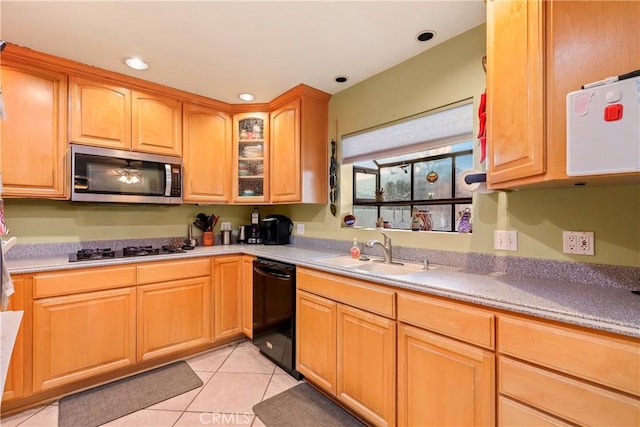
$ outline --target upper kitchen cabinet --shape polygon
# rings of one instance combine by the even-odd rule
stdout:
[[[118,85],[72,76],[69,83],[70,107],[70,141],[88,145],[127,150],[131,148],[131,90]]]
[[[119,85],[102,80],[71,76],[69,84],[70,102],[70,142],[103,147],[177,156],[182,155],[181,100],[168,96],[141,92]]]
[[[269,113],[241,113],[234,116],[233,127],[233,183],[232,188],[234,203],[265,203],[269,201],[269,127]]]
[[[270,202],[275,203],[327,203],[328,190],[327,186],[328,174],[328,103],[330,95],[304,85],[299,85],[271,102],[272,110],[270,117],[271,125],[270,150]]]
[[[188,103],[183,103],[183,169],[184,173],[183,182],[183,199],[185,203],[226,203],[230,201],[231,178],[229,172],[231,168],[232,119],[229,114],[205,106]]]
[[[68,188],[65,170],[66,160],[66,112],[67,78],[66,74],[34,65],[30,61],[12,57],[12,45],[2,53],[2,88],[7,119],[0,122],[2,145],[1,149],[2,163],[3,197],[64,199],[68,198]]]
[[[182,133],[181,100],[163,95],[153,95],[136,91],[132,91],[132,150],[137,151],[167,155],[182,156]]]
[[[640,2],[578,1],[512,1],[488,1],[487,31],[488,41],[487,55],[488,181],[490,188],[503,189],[526,187],[553,187],[570,186],[578,183],[597,184],[624,184],[638,181],[638,173],[615,174],[569,177],[566,173],[567,154],[566,145],[566,95],[581,88],[583,84],[622,74],[640,68],[640,40],[637,36],[637,24],[640,20]]]
[[[538,175],[545,172],[544,155],[544,119],[543,62],[544,58],[543,41],[543,2],[522,0],[506,1],[494,1],[488,2],[487,30],[488,34],[487,57],[487,90],[488,102],[487,113],[489,121],[488,140],[489,173],[488,180],[491,185],[519,178]]]

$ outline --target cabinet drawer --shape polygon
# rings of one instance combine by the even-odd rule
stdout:
[[[545,366],[632,394],[640,395],[640,344],[637,340],[598,335],[599,334],[575,330],[565,327],[544,324],[540,322],[509,317],[499,317],[498,322],[498,346],[500,352]]]
[[[474,344],[490,349],[494,349],[495,337],[494,329],[495,321],[495,316],[491,313],[456,303],[444,301],[431,297],[399,293],[397,294],[398,302],[398,320],[434,331]]]
[[[137,284],[145,284],[180,279],[205,276],[211,275],[211,266],[209,258],[202,258],[202,259],[178,261],[173,261],[163,262],[141,265],[137,266]]]
[[[304,290],[359,308],[391,318],[395,318],[395,292],[384,288],[369,284],[363,281],[303,268],[297,268],[297,287]]]
[[[42,274],[38,274],[33,277],[34,289],[34,298],[38,298],[79,293],[90,291],[123,287],[130,286],[135,286],[136,282],[135,266],[127,266],[125,267],[107,267],[86,269]]]
[[[527,406],[523,405],[503,396],[500,396],[498,406],[499,420],[498,425],[508,427],[528,427],[532,426],[545,427],[550,427],[554,426],[561,427],[570,427],[571,425]]]
[[[502,357],[499,364],[499,389],[501,393],[577,424],[584,425],[621,426],[640,425],[640,401],[636,399],[526,364]]]

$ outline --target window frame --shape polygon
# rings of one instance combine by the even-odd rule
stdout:
[[[449,206],[451,211],[451,229],[443,232],[456,232],[456,205],[467,204],[472,204],[472,197],[456,197],[456,187],[455,183],[456,175],[456,158],[469,155],[473,156],[473,149],[470,149],[453,152],[388,163],[378,163],[374,161],[378,167],[378,169],[367,168],[353,164],[352,179],[352,205],[355,209],[356,206],[377,206],[377,217],[380,217],[381,208],[387,206],[409,206],[411,212],[417,206],[427,206],[432,205],[445,206]],[[411,169],[410,180],[410,192],[411,196],[410,200],[378,201],[374,199],[368,199],[356,198],[357,183],[356,178],[356,174],[360,172],[369,173],[374,172],[376,176],[376,189],[380,187],[380,168],[401,166],[406,165]],[[429,161],[442,160],[440,159],[451,158],[451,168],[450,173],[452,183],[451,188],[451,198],[443,199],[414,199],[414,182],[415,178],[414,169],[414,164]],[[409,230],[404,228],[395,228],[395,230]]]

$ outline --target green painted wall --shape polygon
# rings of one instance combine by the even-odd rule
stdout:
[[[19,200],[5,199],[5,216],[10,235],[18,237],[20,244],[120,239],[128,239],[187,236],[188,224],[192,224],[197,213],[202,212],[208,215],[214,214],[221,216],[221,221],[231,221],[234,228],[241,224],[249,224],[251,208],[246,206],[197,206],[191,205],[169,206],[96,204],[80,204],[63,201],[35,200]],[[194,227],[194,234],[200,234],[199,230]],[[218,233],[220,225],[214,230]]]
[[[391,231],[394,244],[431,249],[471,252],[630,266],[640,266],[640,187],[634,186],[531,190],[474,195],[473,235],[434,232],[416,233],[405,231]],[[345,90],[332,96],[330,107],[330,136],[340,142],[341,136],[426,111],[467,98],[473,98],[476,112],[479,95],[485,90],[485,75],[481,65],[486,43],[485,26],[482,25]],[[305,236],[350,240],[356,236],[361,242],[380,235],[374,230],[340,228],[340,218],[351,210],[351,167],[342,166],[340,172],[341,193],[338,216],[334,218],[326,208],[308,207],[296,207],[290,212],[294,220],[305,222]],[[562,230],[591,231],[595,233],[595,257],[562,254]],[[495,229],[518,230],[518,252],[493,251],[493,233]]]
[[[470,235],[434,232],[416,233],[398,230],[391,231],[394,244],[429,249],[496,254],[630,266],[640,266],[640,186],[635,186],[604,187],[517,191],[474,196],[474,232]],[[340,141],[340,136],[433,109],[463,99],[474,98],[476,111],[478,98],[485,88],[485,77],[480,61],[485,52],[485,26],[480,26],[333,96],[330,103],[329,137]],[[134,206],[73,204],[69,202],[25,200],[5,200],[6,219],[12,236],[17,236],[22,243],[59,242],[111,239],[182,236],[198,212],[214,213],[231,222],[234,229],[239,225],[248,223],[252,208],[247,206]],[[376,230],[341,228],[339,219],[351,209],[351,171],[349,166],[341,166],[340,173],[339,213],[334,218],[325,205],[296,205],[261,208],[261,214],[282,213],[305,225],[305,236],[349,240],[356,236],[360,241],[379,237]],[[561,230],[595,231],[595,257],[562,255]],[[519,252],[494,252],[492,232],[496,229],[518,230]]]

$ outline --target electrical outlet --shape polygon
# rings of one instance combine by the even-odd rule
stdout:
[[[517,237],[517,231],[495,230],[494,233],[494,250],[516,251],[518,250]]]
[[[304,235],[305,229],[305,228],[304,224],[298,223],[297,226],[297,232],[296,234],[300,235]]]
[[[595,244],[593,232],[563,231],[563,253],[568,254],[590,255],[594,255]]]

